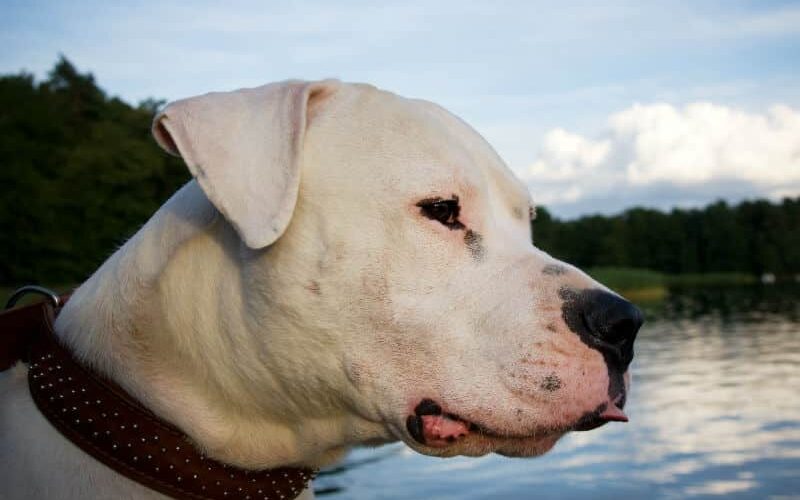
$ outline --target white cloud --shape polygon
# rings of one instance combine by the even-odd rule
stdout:
[[[542,153],[540,159],[530,166],[526,174],[527,178],[535,182],[560,185],[564,189],[542,191],[536,198],[539,203],[547,204],[563,202],[570,203],[580,200],[584,195],[584,190],[581,184],[573,181],[598,173],[598,169],[607,161],[612,144],[610,140],[591,140],[558,128],[545,134],[542,147]]]
[[[593,211],[608,211],[604,205],[591,207],[590,203],[608,201],[616,208],[621,199],[662,206],[709,201],[735,193],[737,197],[800,195],[800,112],[783,105],[773,106],[761,113],[752,113],[707,102],[697,102],[679,108],[669,104],[635,105],[609,117],[604,132],[597,138],[589,138],[560,129],[554,129],[545,135],[538,159],[522,174],[540,203],[574,212],[581,202]],[[659,191],[661,198],[648,200],[646,196]]]
[[[548,176],[555,180],[571,177],[577,173],[591,169],[601,164],[607,159],[611,144],[609,140],[593,141],[576,134],[572,134],[560,128],[551,131],[544,137],[544,150],[549,158],[550,164],[538,160],[531,168],[531,174]],[[556,169],[551,169],[554,164]]]

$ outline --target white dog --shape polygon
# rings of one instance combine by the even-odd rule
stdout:
[[[74,294],[55,323],[58,335],[77,357],[118,383],[150,410],[186,433],[198,448],[220,461],[255,470],[290,464],[323,466],[340,459],[352,445],[402,441],[420,453],[440,456],[498,454],[527,457],[547,452],[565,432],[592,428],[611,420],[622,420],[633,341],[641,321],[638,311],[575,268],[554,259],[531,244],[530,216],[534,211],[527,191],[476,131],[440,107],[358,84],[290,81],[226,93],[213,93],[172,103],[155,118],[153,133],[162,148],[183,158],[195,179],[182,188]],[[1,375],[0,497],[6,498],[145,498],[161,496],[97,463],[54,430],[32,404],[22,364]]]

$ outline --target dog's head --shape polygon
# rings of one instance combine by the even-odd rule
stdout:
[[[623,420],[633,343],[642,320],[639,310],[580,271],[533,247],[530,221],[535,212],[527,191],[479,134],[442,108],[424,101],[406,99],[368,86],[329,82],[287,82],[234,92],[210,94],[171,104],[156,119],[153,132],[163,148],[182,156],[208,198],[239,234],[243,290],[253,324],[269,325],[251,335],[264,335],[265,355],[241,363],[271,363],[274,375],[309,401],[292,406],[321,414],[327,409],[348,412],[383,429],[384,436],[363,434],[362,442],[398,438],[422,453],[440,455],[500,453],[517,456],[541,455],[569,430],[587,430],[613,420]]]

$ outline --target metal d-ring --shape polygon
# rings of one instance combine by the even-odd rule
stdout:
[[[20,299],[30,293],[42,295],[49,299],[53,306],[57,308],[61,305],[61,301],[58,295],[53,291],[44,287],[33,285],[26,285],[14,291],[13,293],[7,301],[5,305],[6,310],[13,308]]]

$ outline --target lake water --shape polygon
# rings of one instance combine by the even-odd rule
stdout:
[[[800,286],[769,286],[673,291],[665,301],[644,306],[649,320],[638,337],[632,370],[634,383],[626,410],[631,420],[628,424],[609,424],[595,431],[569,434],[548,455],[533,459],[511,459],[499,457],[437,459],[421,456],[398,444],[375,449],[354,450],[341,466],[324,472],[314,485],[318,495],[326,499],[441,499],[548,498],[604,499],[639,498],[800,498]]]

